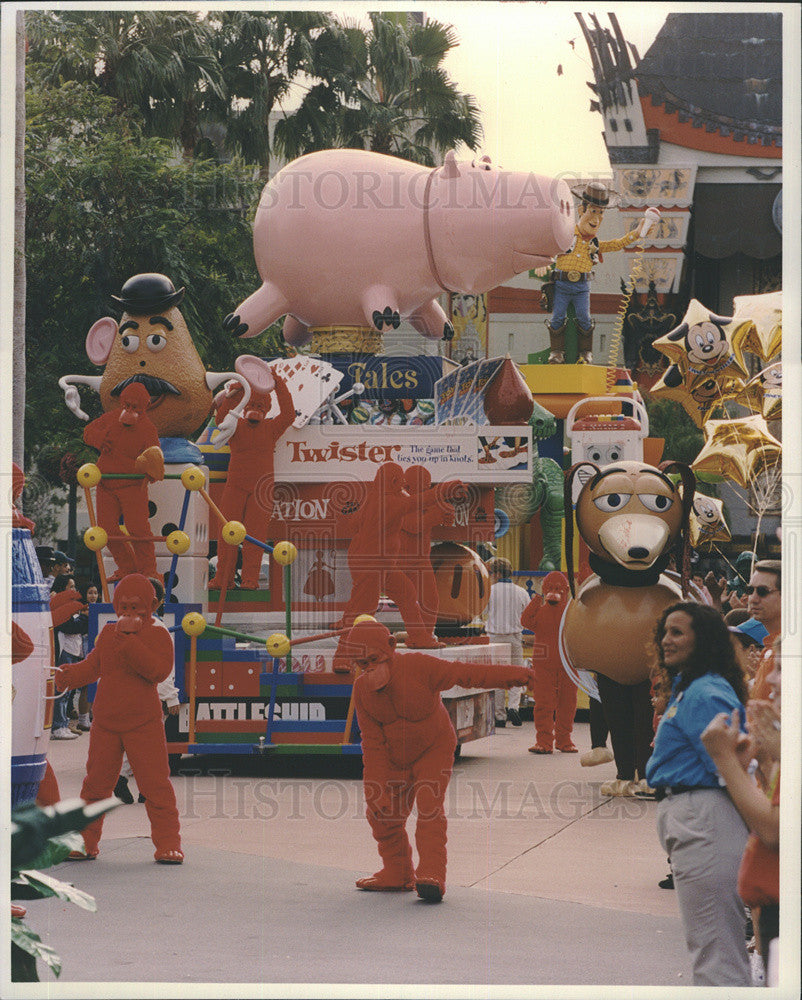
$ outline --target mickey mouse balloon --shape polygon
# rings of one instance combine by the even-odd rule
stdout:
[[[654,342],[653,346],[667,356],[673,362],[665,374],[666,386],[677,388],[682,381],[687,383],[702,378],[742,378],[748,376],[742,360],[735,355],[732,342],[732,319],[714,314],[694,298],[690,303],[681,323],[676,328]]]

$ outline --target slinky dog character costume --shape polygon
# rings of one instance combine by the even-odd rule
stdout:
[[[104,477],[97,486],[97,522],[109,535],[108,547],[118,569],[110,578],[111,582],[121,579],[127,574],[137,572],[145,576],[157,576],[154,542],[148,519],[148,482],[164,479],[164,461],[156,428],[146,413],[150,400],[149,392],[141,383],[135,382],[126,386],[120,393],[121,408],[106,412],[89,424],[84,431],[84,442],[100,451],[97,465]],[[105,474],[144,474],[142,479],[107,479]],[[121,540],[120,515],[129,535],[138,540],[129,542]]]
[[[439,903],[445,893],[447,823],[443,804],[451,774],[457,738],[439,693],[455,685],[488,688],[527,685],[532,678],[531,670],[521,667],[447,661],[425,653],[395,653],[395,640],[385,626],[373,620],[357,623],[348,633],[346,650],[363,672],[355,679],[353,695],[362,741],[366,814],[384,866],[372,876],[357,880],[356,887],[370,891],[411,891],[414,887],[422,899]],[[415,837],[418,859],[417,871],[413,865],[411,847],[405,826],[414,804],[418,813]]]
[[[533,694],[535,702],[533,714],[536,732],[536,743],[529,751],[540,755],[552,753],[555,743],[558,751],[574,754],[577,750],[571,739],[577,703],[577,688],[562,666],[559,654],[558,638],[560,622],[569,597],[569,584],[565,574],[555,571],[547,574],[542,583],[542,597],[536,596],[522,614],[520,624],[534,632],[534,649],[532,663],[534,674]]]
[[[637,461],[622,461],[599,467],[589,462],[578,463],[567,473],[564,492],[566,512],[572,511],[574,477],[584,484],[576,499],[576,524],[590,550],[589,563],[592,574],[575,590],[573,564],[573,512],[566,518],[565,547],[567,573],[573,596],[564,615],[562,637],[565,655],[574,668],[596,672],[601,703],[609,730],[617,769],[616,780],[602,785],[602,795],[626,796],[649,791],[644,775],[653,734],[648,663],[653,628],[665,608],[683,598],[689,575],[689,518],[695,490],[695,477],[688,465],[668,461],[656,467]],[[672,553],[682,574],[676,580],[665,572]],[[682,483],[673,483],[668,473],[678,473]]]
[[[161,863],[178,864],[182,862],[179,819],[174,791],[169,779],[168,757],[157,684],[169,675],[173,664],[173,644],[169,631],[151,616],[157,605],[155,591],[149,580],[138,574],[131,574],[118,583],[112,603],[119,620],[104,627],[94,648],[83,661],[62,668],[56,672],[56,686],[60,689],[79,687],[99,681],[94,707],[86,774],[80,793],[81,799],[91,803],[111,796],[120,772],[124,751],[128,756],[137,784],[145,798],[156,860]],[[97,857],[103,822],[102,816],[83,831],[85,852],[71,855],[74,860]]]
[[[225,488],[219,505],[228,520],[241,520],[250,536],[264,542],[271,514],[275,447],[279,437],[293,424],[295,409],[290,392],[281,376],[272,373],[279,410],[275,417],[268,417],[271,393],[252,389],[250,398],[229,443],[231,453]],[[237,548],[222,541],[218,534],[217,569],[209,587],[233,587]],[[263,552],[260,547],[248,543],[243,546],[241,584],[243,589],[258,589],[259,575]],[[215,398],[215,420],[219,425],[244,397],[242,385],[232,383]]]

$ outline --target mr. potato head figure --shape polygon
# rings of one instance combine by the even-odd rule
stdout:
[[[104,626],[93,649],[83,661],[61,667],[55,673],[57,690],[72,689],[99,681],[94,706],[86,773],[79,796],[89,804],[112,796],[120,771],[124,751],[128,757],[138,786],[144,797],[157,862],[164,864],[181,864],[183,860],[178,813],[174,791],[169,779],[168,756],[157,685],[168,677],[173,667],[173,644],[169,631],[152,617],[157,605],[156,593],[150,581],[140,574],[130,574],[118,584],[112,601],[118,620]],[[103,820],[101,816],[83,830],[84,850],[70,853],[70,860],[87,860],[98,856]]]
[[[145,576],[157,576],[155,547],[149,523],[148,484],[164,478],[164,460],[157,431],[147,414],[150,396],[144,385],[134,381],[121,390],[119,408],[104,413],[85,428],[84,441],[100,452],[97,464],[103,476],[97,487],[97,521],[109,537],[108,547],[117,567],[109,581],[118,581],[129,573],[138,572]],[[121,540],[120,516],[132,541]],[[117,479],[107,478],[111,473],[138,477]]]
[[[416,890],[419,897],[429,902],[440,902],[445,892],[447,824],[444,801],[452,770],[457,736],[439,693],[453,686],[495,688],[527,685],[533,680],[532,670],[512,665],[491,665],[449,661],[422,652],[396,653],[394,636],[373,618],[366,618],[352,626],[342,650],[360,671],[353,686],[354,703],[361,733],[366,816],[384,866],[372,876],[360,879],[355,883],[361,890],[395,892]],[[418,861],[416,870],[405,825],[414,805],[417,809],[416,842]]]
[[[143,273],[131,277],[124,284],[120,294],[110,297],[123,312],[119,322],[111,317],[103,317],[93,324],[86,337],[86,353],[92,364],[105,368],[101,376],[65,375],[59,381],[68,407],[81,421],[90,419],[82,409],[77,385],[86,385],[98,392],[105,412],[114,409],[121,392],[131,383],[140,383],[149,394],[148,414],[161,438],[177,438],[174,461],[199,461],[198,451],[184,440],[199,429],[211,413],[214,389],[233,377],[241,382],[246,403],[251,390],[238,372],[215,373],[206,371],[179,308],[185,293],[184,287],[176,290],[169,277],[156,273]],[[217,444],[221,445],[233,434],[241,407],[218,431]]]

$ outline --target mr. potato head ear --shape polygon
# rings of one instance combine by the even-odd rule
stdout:
[[[246,354],[238,357],[235,362],[235,369],[249,384],[254,392],[268,394],[276,387],[272,367],[258,357]]]
[[[111,317],[104,317],[95,322],[90,329],[86,338],[86,352],[89,359],[92,363],[98,366],[104,365],[108,359],[118,331],[118,323]]]
[[[583,461],[575,464],[565,473],[564,490],[565,528],[565,551],[566,571],[572,597],[575,597],[575,583],[573,561],[574,510],[575,502],[573,495],[574,479],[578,476],[583,485],[599,474],[600,468],[592,462]],[[591,474],[588,470],[592,470]]]

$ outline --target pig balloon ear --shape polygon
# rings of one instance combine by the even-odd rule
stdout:
[[[267,394],[273,390],[275,383],[271,367],[261,359],[252,355],[240,355],[235,362],[235,369],[249,384],[254,391]]]
[[[445,156],[442,171],[442,175],[447,178],[455,178],[459,176],[459,170],[454,150],[449,150]]]
[[[86,353],[92,363],[99,366],[106,363],[118,331],[117,321],[110,317],[104,317],[94,323],[87,334],[86,343]]]

